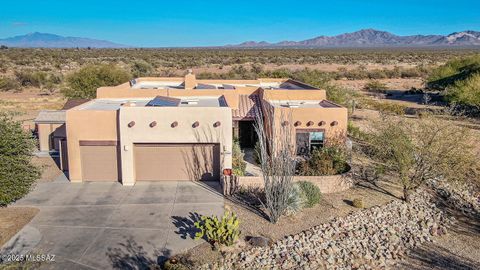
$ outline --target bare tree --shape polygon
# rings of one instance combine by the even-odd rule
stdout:
[[[265,202],[261,202],[267,210],[267,214],[272,223],[276,223],[282,215],[286,213],[288,206],[289,198],[292,188],[293,177],[295,172],[295,156],[293,144],[292,128],[290,119],[291,117],[291,112],[285,113],[282,109],[278,118],[275,117],[273,108],[267,105],[263,111],[257,110],[255,129],[258,135],[260,149],[261,167],[263,175],[265,194]]]

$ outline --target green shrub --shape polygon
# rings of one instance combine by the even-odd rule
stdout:
[[[454,84],[458,81],[461,81],[466,79],[472,75],[480,72],[480,54],[451,60],[446,63],[432,70],[430,75],[427,80],[427,86],[431,88],[438,89],[442,90]]]
[[[202,216],[200,221],[195,222],[194,225],[200,231],[195,234],[195,239],[199,239],[204,238],[215,248],[216,244],[230,246],[234,244],[237,240],[240,234],[239,225],[239,220],[235,213],[225,212],[223,216],[219,219],[217,216]]]
[[[238,139],[234,139],[232,147],[232,162],[233,174],[239,176],[244,176],[246,172],[246,168],[247,164],[244,160],[244,154],[241,149],[240,146]]]
[[[40,87],[47,81],[47,73],[40,71],[20,70],[22,71],[16,71],[15,74],[16,77],[18,82],[23,86]]]
[[[114,86],[128,81],[132,76],[124,70],[113,65],[99,64],[101,65],[89,65],[84,67],[67,77],[67,87],[62,91],[66,98],[95,98],[97,88],[104,86]]]
[[[447,92],[446,96],[448,101],[454,103],[463,105],[480,107],[480,72],[471,76],[464,80],[458,81],[452,86],[447,88]]]
[[[152,75],[154,71],[154,67],[150,64],[147,62],[143,60],[137,60],[132,64],[131,69],[132,76],[135,78],[142,77],[147,77]]]
[[[39,176],[39,169],[32,164],[31,160],[32,152],[35,147],[35,143],[30,134],[22,129],[20,122],[12,120],[10,116],[1,113],[0,118],[0,206],[5,206],[21,198],[29,192],[34,182]]]
[[[360,130],[360,128],[354,125],[352,121],[348,121],[347,128],[347,132],[350,137],[356,139],[363,139],[366,137],[366,133]]]
[[[407,108],[407,106],[400,104],[392,102],[383,102],[372,99],[367,98],[363,98],[358,105],[359,108],[364,108],[368,109],[377,110],[384,113],[391,114],[400,115],[404,115]]]
[[[364,87],[363,89],[366,91],[370,92],[385,93],[388,89],[387,85],[379,81],[375,80],[370,80],[372,81],[367,82]]]
[[[306,199],[305,203],[305,207],[309,208],[314,206],[320,202],[321,196],[321,192],[318,186],[310,182],[306,181],[299,181],[297,183],[301,189]]]
[[[352,201],[352,206],[356,207],[357,208],[364,208],[365,206],[363,200],[359,198],[357,198]]]
[[[310,155],[306,160],[299,162],[298,169],[298,175],[309,176],[334,175],[346,172],[349,168],[347,162],[348,154],[344,146],[336,145],[329,146],[325,146],[322,148],[314,149]]]
[[[15,89],[18,89],[20,86],[16,80],[6,77],[0,77],[0,91],[7,91]]]
[[[299,211],[303,208],[305,207],[307,200],[306,196],[301,187],[298,183],[293,183],[290,192],[287,203],[287,215],[291,215]]]

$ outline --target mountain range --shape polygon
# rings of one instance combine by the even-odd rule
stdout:
[[[373,29],[365,29],[354,32],[341,34],[334,36],[320,36],[313,38],[300,41],[282,41],[276,43],[249,41],[234,45],[227,45],[223,47],[238,48],[345,48],[406,47],[456,47],[480,46],[480,32],[471,30],[452,33],[448,35],[418,35],[400,36],[385,31],[381,31]],[[0,39],[0,45],[4,45],[10,47],[33,48],[85,48],[89,47],[94,48],[128,48],[129,46],[108,41],[78,37],[66,37],[53,34],[35,32],[33,33],[8,38]]]
[[[89,48],[87,47],[96,48],[121,48],[130,47],[125,45],[119,44],[104,40],[100,40],[87,38],[75,37],[66,37],[53,34],[35,32],[29,34],[12,37],[3,39],[0,39],[0,45],[11,47],[32,48]]]
[[[354,32],[342,34],[334,36],[319,36],[314,38],[301,41],[283,41],[276,43],[270,43],[263,41],[259,42],[251,41],[244,42],[236,45],[226,45],[229,47],[245,47],[243,48],[263,47],[267,48],[272,47],[317,48],[324,48],[359,47],[438,47],[461,46],[480,46],[480,32],[474,31],[465,31],[452,33],[448,35],[420,35],[400,36],[385,31],[381,31],[373,29],[365,29]]]

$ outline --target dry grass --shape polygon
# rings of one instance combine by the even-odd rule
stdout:
[[[32,160],[33,164],[41,168],[42,172],[41,177],[36,181],[39,182],[49,182],[55,180],[62,172],[57,164],[58,160],[56,160],[50,157],[33,157]]]
[[[0,208],[0,247],[4,244],[19,231],[28,223],[32,220],[34,216],[38,213],[39,209],[35,208],[27,207],[8,207],[4,208]]]

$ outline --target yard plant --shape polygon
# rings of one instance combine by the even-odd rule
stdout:
[[[411,192],[433,180],[455,182],[478,181],[479,166],[477,153],[474,147],[472,135],[469,129],[455,125],[452,121],[437,118],[430,115],[426,115],[416,121],[412,121],[404,118],[384,117],[373,125],[366,142],[368,146],[363,149],[382,171],[391,175],[403,188],[404,199],[408,202]]]
[[[291,146],[293,136],[291,127],[280,123],[291,122],[291,114],[282,111],[278,122],[274,118],[273,111],[266,108],[264,112],[258,109],[256,118],[255,129],[259,139],[260,157],[265,199],[262,203],[269,218],[270,222],[275,223],[279,220],[281,216],[287,214],[291,197],[293,185],[292,185],[296,167],[295,154]],[[275,137],[275,140],[270,139]]]
[[[39,169],[31,163],[32,152],[35,147],[35,143],[30,134],[22,129],[20,122],[13,120],[11,116],[4,114],[0,114],[0,206],[5,206],[21,198],[28,193],[36,180],[39,176]]]
[[[239,176],[244,176],[246,172],[246,168],[247,164],[244,160],[244,154],[241,149],[240,144],[238,139],[234,139],[232,149],[232,162],[233,174]]]
[[[195,234],[195,239],[200,239],[204,238],[215,248],[217,244],[222,245],[230,246],[234,244],[237,240],[240,234],[239,225],[239,220],[235,213],[231,212],[225,212],[221,219],[216,216],[202,216],[200,220],[194,223],[194,226],[200,231]]]
[[[305,197],[306,201],[305,202],[305,207],[309,208],[314,206],[320,202],[321,198],[321,192],[319,187],[311,182],[307,181],[300,181],[296,183],[300,188]]]
[[[89,65],[84,67],[67,77],[67,87],[62,91],[66,98],[95,98],[97,88],[104,86],[115,86],[127,82],[132,76],[126,71],[114,65],[104,64],[97,65]]]

